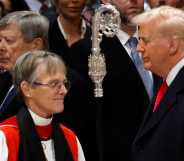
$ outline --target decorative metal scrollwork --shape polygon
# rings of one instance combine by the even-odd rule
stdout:
[[[103,92],[102,83],[104,78],[106,74],[106,66],[104,54],[100,52],[100,43],[102,40],[102,36],[104,35],[108,37],[112,37],[117,33],[120,26],[120,15],[119,13],[114,6],[113,6],[109,4],[105,5],[101,5],[95,12],[95,14],[92,21],[92,50],[91,48],[92,53],[89,57],[88,61],[88,65],[89,69],[88,73],[95,85],[94,92],[94,96],[97,97],[103,97]]]

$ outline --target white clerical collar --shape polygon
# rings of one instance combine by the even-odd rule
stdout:
[[[28,110],[30,113],[32,118],[35,125],[44,126],[48,125],[52,122],[52,118],[54,117],[49,118],[45,118],[41,117],[29,109]]]
[[[86,23],[84,19],[82,19],[81,32],[81,39],[85,37],[84,36],[86,32],[86,27],[87,29]],[[61,22],[60,23],[59,15],[57,19],[57,20],[59,28],[65,39],[66,41],[67,39],[66,34],[64,30]]]

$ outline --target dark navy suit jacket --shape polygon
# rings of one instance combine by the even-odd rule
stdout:
[[[168,90],[163,99],[158,106],[158,108],[153,114],[153,104],[147,111],[141,126],[133,144],[133,151],[134,161],[184,161],[184,66],[177,75],[176,77],[169,87]]]
[[[17,92],[14,86],[12,85],[4,98],[4,99],[0,105],[0,121],[2,121],[11,116],[15,115],[18,111],[19,109],[22,105],[21,101],[18,99]]]

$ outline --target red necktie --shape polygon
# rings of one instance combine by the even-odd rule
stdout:
[[[43,140],[47,140],[51,138],[52,130],[52,125],[50,124],[46,126],[40,126],[36,125],[36,130],[40,139]]]
[[[154,105],[153,112],[155,112],[159,104],[166,92],[168,88],[168,86],[165,80],[161,85],[156,97],[155,104]]]

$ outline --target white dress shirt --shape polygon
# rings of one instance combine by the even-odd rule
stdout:
[[[166,78],[166,81],[168,86],[171,85],[171,84],[181,69],[184,65],[184,58],[182,58],[170,71]]]

